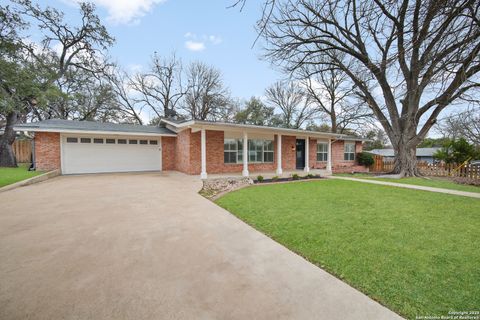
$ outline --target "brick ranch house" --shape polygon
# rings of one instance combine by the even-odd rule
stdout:
[[[279,176],[298,170],[328,174],[336,172],[366,171],[366,168],[356,163],[356,154],[362,151],[362,144],[365,139],[339,134],[272,127],[193,120],[187,121],[176,121],[163,119],[160,126],[149,126],[52,119],[38,122],[17,125],[14,130],[34,132],[34,165],[37,170],[60,170],[62,174],[78,174],[85,173],[174,170],[193,175],[199,175],[204,180],[208,174],[241,174],[245,176],[262,172],[274,172]]]

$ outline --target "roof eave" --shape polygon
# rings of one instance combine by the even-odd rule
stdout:
[[[342,134],[322,132],[306,131],[308,130],[283,128],[242,124],[213,122],[200,120],[191,120],[179,123],[165,119],[160,120],[170,126],[172,126],[169,129],[179,132],[189,128],[196,129],[208,127],[212,130],[221,130],[226,128],[239,130],[240,131],[249,129],[266,132],[285,132],[285,135],[291,134],[301,136],[308,136],[332,139],[352,141],[371,141],[371,139],[350,136]]]
[[[77,129],[55,128],[41,128],[37,126],[14,126],[14,131],[42,132],[53,132],[64,133],[87,134],[94,134],[117,135],[121,135],[144,136],[158,136],[175,137],[178,136],[174,133],[171,134],[167,133],[138,132],[119,131],[101,130],[87,130]]]

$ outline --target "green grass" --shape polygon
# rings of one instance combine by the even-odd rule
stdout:
[[[390,182],[407,184],[440,188],[445,189],[457,190],[461,191],[474,192],[480,193],[480,187],[476,186],[458,184],[452,181],[447,178],[431,177],[425,178],[415,177],[403,178],[399,179],[379,178],[375,178],[374,176],[366,174],[334,174],[340,176],[351,177],[365,179],[370,179],[374,180]]]
[[[217,200],[218,204],[277,241],[350,284],[401,315],[412,318],[418,315],[447,315],[449,311],[479,310],[480,301],[480,200],[472,198],[334,179],[327,180],[248,187],[225,195]]]
[[[28,171],[29,165],[25,164],[21,164],[16,168],[12,168],[0,167],[0,187],[1,187],[20,181],[30,178],[37,175],[41,174],[43,172],[35,171]]]

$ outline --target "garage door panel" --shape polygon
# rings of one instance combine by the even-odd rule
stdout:
[[[91,139],[92,143],[81,143],[80,136],[77,143],[68,143],[65,136],[62,140],[63,168],[63,173],[69,174],[84,173],[117,172],[144,171],[156,171],[161,170],[161,156],[160,145],[153,145],[149,144],[145,145],[135,144],[117,144],[118,139],[129,139],[122,137],[105,137],[109,139],[115,139],[116,144],[97,143],[93,143],[95,137],[86,137]]]

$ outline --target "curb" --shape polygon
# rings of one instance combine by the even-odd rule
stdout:
[[[19,187],[26,186],[44,181],[55,177],[60,175],[60,171],[58,170],[53,170],[55,171],[50,171],[40,175],[24,180],[5,186],[0,188],[0,193],[18,188]]]

